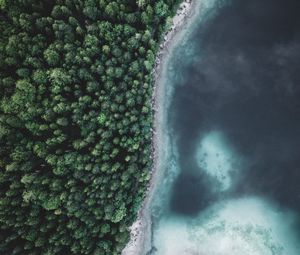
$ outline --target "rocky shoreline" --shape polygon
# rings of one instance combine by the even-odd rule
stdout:
[[[161,97],[160,81],[162,74],[162,65],[169,54],[169,48],[173,42],[174,38],[182,28],[186,21],[191,16],[195,0],[184,0],[180,5],[176,13],[172,20],[172,24],[169,30],[165,34],[162,42],[159,47],[159,51],[156,58],[154,69],[152,74],[154,78],[154,88],[152,100],[152,109],[154,113],[154,126],[152,130],[152,153],[151,157],[153,162],[152,176],[147,191],[147,195],[139,212],[137,219],[130,228],[130,235],[131,237],[129,242],[122,252],[122,255],[145,255],[141,252],[145,252],[147,239],[146,235],[151,232],[151,224],[149,203],[151,200],[156,181],[158,164],[158,144],[161,140],[161,136],[157,131],[160,125],[160,119],[161,117],[158,110],[160,102],[159,98]]]

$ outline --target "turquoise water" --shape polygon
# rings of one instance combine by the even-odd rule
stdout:
[[[295,0],[233,0],[228,2],[207,1],[206,10],[201,6],[202,15],[198,16],[172,51],[166,69],[164,84],[166,91],[166,112],[164,116],[164,141],[161,145],[165,151],[158,170],[161,174],[151,205],[152,222],[151,248],[147,254],[168,255],[187,254],[210,255],[300,255],[300,184],[300,74],[299,70],[300,62],[300,3]]]

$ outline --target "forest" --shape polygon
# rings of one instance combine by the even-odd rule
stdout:
[[[153,85],[152,72],[158,47],[169,20],[178,6],[178,0],[49,0],[45,1],[31,0],[0,0],[0,255],[20,254],[25,255],[83,254],[106,255],[120,254],[129,239],[128,227],[133,223],[146,192],[151,173],[151,130],[153,115],[151,104]]]

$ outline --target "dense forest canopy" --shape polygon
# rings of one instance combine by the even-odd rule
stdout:
[[[174,0],[49,0],[45,1],[31,0],[0,0],[0,254],[119,254],[129,239],[128,227],[133,222],[146,190],[150,175],[151,131],[152,113],[151,106],[152,84],[151,74],[159,41],[164,30],[167,18],[172,16],[178,1]]]

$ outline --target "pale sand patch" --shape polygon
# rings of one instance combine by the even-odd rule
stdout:
[[[157,255],[191,255],[195,254],[202,255],[298,255],[300,247],[297,238],[297,231],[293,228],[296,225],[298,216],[292,212],[286,209],[281,209],[271,202],[266,199],[257,197],[245,197],[243,198],[226,200],[217,202],[192,219],[173,216],[163,218],[158,229],[155,238],[155,244],[158,250]]]

